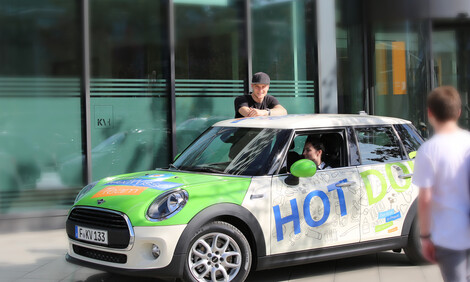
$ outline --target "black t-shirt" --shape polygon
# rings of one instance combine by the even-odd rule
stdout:
[[[271,109],[280,104],[278,100],[274,97],[270,95],[266,95],[261,103],[259,103],[255,102],[251,95],[243,95],[235,98],[234,104],[235,108],[235,118],[237,118],[244,117],[239,113],[239,109],[244,106],[251,108],[253,108],[263,110]]]

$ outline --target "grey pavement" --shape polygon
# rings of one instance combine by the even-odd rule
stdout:
[[[6,234],[0,234],[0,282],[21,281],[19,282],[66,281],[106,282],[155,281],[159,280],[137,277],[130,277],[119,275],[115,275],[67,263],[64,258],[66,253],[67,241],[65,230],[52,230],[50,231],[26,232]],[[403,253],[381,252],[381,253],[305,265],[255,272],[249,276],[248,281],[301,281],[324,282],[360,281],[367,282],[404,282],[408,281],[419,282],[423,281],[432,282],[443,282],[438,267],[434,265],[416,266],[411,265]]]

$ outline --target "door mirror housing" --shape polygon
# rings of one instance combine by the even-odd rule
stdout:
[[[317,170],[317,166],[316,165],[313,161],[306,159],[302,159],[297,161],[290,167],[291,174],[284,180],[287,185],[291,185],[291,186],[300,184],[299,183],[299,178],[302,177],[310,177],[314,176]]]

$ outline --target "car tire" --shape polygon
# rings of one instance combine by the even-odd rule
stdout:
[[[413,221],[408,238],[408,242],[406,248],[405,246],[404,251],[406,255],[411,262],[412,263],[416,265],[425,264],[429,262],[423,257],[420,238],[419,225],[417,217],[413,220]]]
[[[250,271],[252,261],[252,257],[250,245],[243,233],[233,225],[220,221],[214,221],[203,226],[195,235],[190,242],[185,261],[184,274],[184,281],[213,281],[221,279],[225,281],[245,281]]]

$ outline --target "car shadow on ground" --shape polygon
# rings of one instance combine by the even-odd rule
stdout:
[[[328,276],[345,272],[356,271],[379,267],[416,267],[408,259],[404,253],[382,252],[380,253],[360,256],[328,261],[274,269],[254,272],[249,276],[247,281],[286,281],[307,278],[311,277]]]
[[[355,271],[378,267],[416,267],[410,263],[405,254],[401,253],[383,252],[382,253],[372,254],[342,259],[321,262],[296,266],[279,268],[267,270],[252,272],[246,281],[286,281],[311,277],[328,276],[344,272]],[[137,281],[148,282],[169,281],[151,278],[125,276],[121,275],[106,273],[99,273],[88,277],[85,282],[124,282]]]

